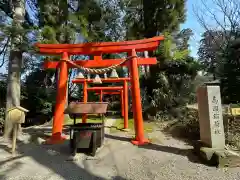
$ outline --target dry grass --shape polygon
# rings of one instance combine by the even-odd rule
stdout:
[[[117,119],[112,127],[110,128],[110,132],[113,133],[120,131],[122,131],[124,127],[124,123],[123,119]],[[144,131],[148,133],[149,133],[153,132],[154,128],[156,125],[156,123],[154,122],[144,122]],[[128,124],[128,129],[133,132],[134,130],[134,121],[133,119],[129,119]]]

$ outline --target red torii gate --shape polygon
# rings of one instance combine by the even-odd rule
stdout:
[[[124,108],[125,110],[124,105],[124,97],[123,90],[119,91],[106,91],[100,90],[100,92],[95,92],[96,95],[100,95],[99,100],[100,98],[100,102],[102,102],[103,96],[104,95],[120,95],[121,103],[121,116],[124,117]],[[125,127],[124,125],[124,129],[126,129],[129,127]],[[125,122],[125,119],[124,120]],[[125,126],[125,123],[124,124]]]
[[[115,87],[117,86],[109,87],[97,87],[89,88],[86,86],[90,83],[94,83],[94,81],[93,79],[89,79],[77,78],[73,80],[72,79],[72,83],[78,83],[76,84],[83,83],[83,102],[87,102],[88,96],[87,90],[99,90],[100,92],[100,100],[102,100],[103,93],[111,93],[109,92],[102,92],[105,90],[122,90],[118,93],[121,95],[122,115],[124,118],[124,129],[126,129],[127,131],[128,125],[128,81],[130,81],[130,78],[125,77],[127,78],[125,78],[103,78],[100,80],[104,83],[118,83],[123,82],[123,87]],[[84,124],[86,121],[86,116],[83,116],[82,121]]]
[[[144,136],[143,120],[142,113],[141,97],[140,92],[139,78],[138,65],[149,65],[156,64],[157,62],[156,58],[137,58],[137,52],[150,51],[156,50],[162,40],[164,39],[163,36],[161,36],[150,38],[149,39],[137,40],[121,42],[110,42],[94,43],[72,44],[36,44],[41,54],[56,55],[62,55],[61,61],[53,62],[45,61],[44,66],[46,68],[60,68],[59,76],[55,110],[54,114],[53,123],[52,135],[50,139],[48,139],[46,143],[56,143],[60,142],[66,138],[62,136],[62,130],[63,126],[65,105],[67,98],[66,91],[67,93],[68,68],[75,68],[80,66],[86,68],[98,68],[107,67],[115,65],[128,66],[131,76],[131,89],[132,97],[134,97],[133,105],[133,109],[135,129],[136,134],[135,139],[131,142],[136,145],[141,145],[149,142]],[[114,59],[102,60],[102,54],[111,53],[120,53],[122,52],[127,52],[130,57],[130,60],[125,62],[121,59]],[[94,55],[94,59],[90,60],[82,61],[83,60],[75,61],[70,61],[69,56],[74,54],[83,55]]]
[[[90,87],[86,89],[89,91],[98,91],[98,90],[101,92],[95,92],[95,94],[100,95],[100,102],[102,102],[103,96],[103,94],[119,94],[121,99],[121,114],[124,118],[124,129],[126,129],[127,131],[128,125],[128,110],[124,111],[126,106],[128,105],[124,104],[124,98],[125,98],[123,94],[123,90],[124,90],[123,86],[110,86],[108,87]],[[115,90],[115,92],[109,91],[105,91],[108,90]],[[124,116],[125,114],[126,111],[126,117]],[[128,103],[128,98],[127,101]]]

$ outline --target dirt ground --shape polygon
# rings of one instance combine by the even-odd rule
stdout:
[[[17,151],[19,153],[13,157],[9,152],[9,149],[2,139],[0,139],[0,180],[46,180],[91,180],[96,179],[105,180],[109,179],[122,180],[240,180],[240,168],[231,168],[218,169],[214,167],[209,167],[199,162],[198,158],[192,153],[192,147],[184,142],[173,138],[156,129],[153,133],[148,135],[160,140],[152,144],[139,147],[131,145],[129,136],[124,132],[120,132],[111,134],[107,131],[105,141],[103,147],[99,149],[95,157],[91,157],[79,153],[74,161],[69,159],[69,147],[68,142],[60,145],[40,145],[34,141],[29,134],[25,134],[19,139]],[[38,131],[50,131],[46,128],[38,128]]]

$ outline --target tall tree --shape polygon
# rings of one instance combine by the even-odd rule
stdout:
[[[23,0],[13,0],[11,6],[9,7],[12,7],[13,17],[11,31],[11,37],[10,35],[11,41],[11,49],[9,59],[8,68],[7,89],[7,93],[6,110],[7,110],[12,107],[21,105],[20,104],[20,82],[22,66],[22,58],[23,48],[25,47],[23,43],[24,41],[25,32],[23,26],[24,19],[25,15],[25,1]],[[6,119],[5,122],[4,134],[5,138],[9,137],[12,130],[12,122]]]
[[[185,6],[186,0],[168,0],[164,1],[154,0],[135,0],[131,1],[125,1],[124,5],[127,13],[126,17],[126,21],[128,21],[129,25],[127,29],[129,34],[136,37],[140,37],[140,36],[148,38],[155,36],[164,32],[164,31],[173,32],[179,29],[179,25],[185,21]]]
[[[240,36],[239,35],[240,23],[240,1],[232,0],[211,0],[207,1],[201,0],[200,2],[201,6],[199,6],[198,2],[194,7],[194,11],[199,23],[201,24],[203,28],[211,34],[211,31],[213,34],[212,39],[214,36],[215,38],[214,33],[218,31],[222,32],[223,36],[226,37],[227,42],[231,43],[230,41],[236,37]]]
[[[225,52],[225,50],[229,48],[228,46],[232,43],[232,41],[239,37],[240,33],[239,28],[240,30],[240,1],[232,0],[211,0],[207,1],[201,0],[199,5],[197,2],[194,7],[194,11],[199,23],[205,30],[198,53],[201,61],[205,64],[206,70],[214,74],[214,78],[216,76],[216,72],[218,67],[222,61],[220,55],[222,56]]]
[[[156,0],[134,0],[132,1],[124,1],[124,6],[126,10],[126,14],[125,19],[127,25],[126,30],[127,39],[144,38],[149,38],[160,34],[164,34],[164,32],[172,33],[178,31],[180,24],[185,21],[185,6],[186,0],[167,0],[163,2]],[[146,73],[156,77],[159,70],[156,69],[156,67],[152,67],[149,72],[147,67],[145,70]],[[150,86],[148,88],[150,92],[153,90]],[[152,53],[150,51],[149,56],[152,56]]]
[[[147,93],[150,97],[149,100],[152,100],[152,104],[155,104],[157,110],[165,110],[174,105],[178,100],[176,99],[177,93],[181,85],[182,90],[189,83],[196,73],[198,65],[193,58],[189,56],[189,40],[192,34],[191,29],[185,29],[179,32],[179,25],[184,22],[186,17],[185,10],[186,0],[168,0],[164,1],[152,0],[134,0],[132,1],[124,1],[124,7],[126,10],[125,20],[127,25],[126,28],[126,33],[127,39],[146,38],[150,38],[154,36],[162,34],[165,38],[164,42],[162,42],[155,54],[158,58],[158,65],[150,67],[150,74],[146,68],[145,72],[149,75],[143,78],[143,87],[147,87]],[[178,88],[171,88],[171,84],[179,84]],[[183,80],[186,76],[191,77],[188,80],[184,81]],[[149,56],[154,54],[150,51]]]
[[[215,80],[216,79],[218,70],[221,63],[222,62],[221,59],[224,52],[224,49],[226,46],[227,37],[225,37],[224,33],[220,31],[214,31],[216,32],[211,31],[207,31],[202,35],[202,39],[200,41],[200,45],[198,50],[199,60],[202,64],[206,72],[207,72],[213,75],[213,79]]]
[[[239,72],[240,66],[240,37],[239,39],[232,41],[232,42],[229,46],[226,51],[227,52],[223,54],[222,59],[223,59],[220,67],[219,74],[219,78],[221,81],[221,90],[224,104],[225,103],[238,103],[240,100],[239,85],[240,87],[240,70]]]

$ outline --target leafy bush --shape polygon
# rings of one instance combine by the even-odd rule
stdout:
[[[39,122],[46,122],[46,121],[51,119],[52,113],[53,105],[55,101],[55,88],[53,84],[51,83],[50,76],[48,76],[47,72],[38,69],[33,71],[27,76],[25,81],[21,90],[22,96],[21,102],[22,106],[29,110],[29,113],[27,113],[25,126],[26,124],[30,125],[39,124]]]
[[[164,131],[174,137],[180,139],[184,139],[188,141],[195,140],[199,140],[200,138],[200,130],[199,123],[198,112],[196,109],[188,108],[180,108],[179,111],[179,116],[170,125],[164,128]],[[234,118],[226,114],[223,115],[223,116],[226,144],[228,144],[237,148],[240,149],[240,123],[239,118],[234,119]]]
[[[179,109],[180,113],[180,115],[177,119],[174,124],[172,124],[164,129],[164,131],[165,131],[173,136],[173,137],[181,139],[194,140],[199,140],[200,138],[200,131],[198,117],[198,112],[196,109],[182,108],[183,109]]]
[[[238,88],[240,85],[240,72],[239,70],[240,66],[239,59],[240,61],[240,56],[239,52],[240,48],[240,41],[238,40],[230,43],[230,46],[227,47],[222,54],[221,58],[218,64],[218,70],[217,74],[219,79],[220,79],[221,83],[222,101],[227,104],[232,103],[236,103],[240,102],[240,94]]]
[[[150,99],[151,101],[151,110],[148,110],[154,115],[155,113],[155,119],[168,119],[172,116],[174,117],[177,115],[169,113],[174,113],[174,109],[185,106],[188,102],[189,103],[196,101],[196,97],[195,93],[196,88],[194,82],[196,75],[196,69],[191,69],[190,65],[185,62],[165,62],[161,71],[156,74],[158,75],[154,78],[155,84],[152,79],[146,81],[152,82],[145,85],[149,88],[147,89],[152,89],[151,94],[152,95]]]

